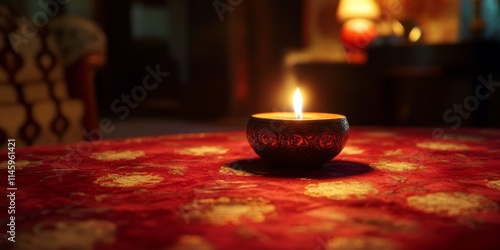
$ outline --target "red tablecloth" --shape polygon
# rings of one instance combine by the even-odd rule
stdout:
[[[36,249],[333,249],[500,249],[500,130],[486,129],[449,130],[439,138],[433,137],[432,129],[404,129],[352,128],[346,148],[335,160],[318,169],[305,172],[293,172],[273,169],[257,157],[247,144],[244,132],[175,135],[119,140],[108,140],[67,145],[16,149],[16,165],[14,191],[8,190],[6,152],[2,151],[0,165],[2,190],[14,195],[15,214],[8,215],[8,207],[12,196],[1,195],[1,248]],[[12,222],[10,216],[15,216],[15,243],[10,242],[7,224]]]

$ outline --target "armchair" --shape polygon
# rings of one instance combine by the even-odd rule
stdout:
[[[0,146],[5,147],[8,139],[12,138],[16,139],[16,146],[26,146],[72,142],[83,139],[82,129],[90,130],[97,127],[97,114],[93,76],[96,68],[103,65],[105,61],[105,40],[104,35],[96,26],[89,25],[90,22],[80,21],[76,19],[53,19],[48,26],[40,27],[35,26],[18,17],[8,8],[0,4]]]

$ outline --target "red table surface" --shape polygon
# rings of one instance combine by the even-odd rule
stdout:
[[[432,129],[351,128],[349,140],[342,153],[321,168],[304,172],[294,172],[272,169],[254,153],[247,143],[244,131],[221,133],[189,134],[88,142],[74,144],[16,149],[15,196],[15,243],[7,241],[9,196],[1,195],[1,249],[326,249],[500,249],[500,129],[471,129],[449,130],[439,139],[432,137]],[[1,190],[7,190],[7,153],[4,149],[1,154]]]

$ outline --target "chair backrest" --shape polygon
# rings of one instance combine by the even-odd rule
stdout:
[[[75,141],[82,139],[82,120],[84,109],[81,101],[69,97],[65,80],[63,63],[55,39],[48,31],[46,27],[40,27],[32,23],[25,18],[20,18],[13,14],[7,7],[0,5],[0,145],[5,145],[8,139],[16,139],[17,146],[26,146],[44,144],[50,144]]]

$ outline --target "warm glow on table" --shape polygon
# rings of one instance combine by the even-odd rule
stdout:
[[[105,140],[82,155],[76,168],[74,158],[68,160],[67,151],[79,149],[79,144],[67,144],[16,148],[16,180],[15,242],[1,239],[0,249],[233,249],[242,250],[265,249],[320,249],[336,246],[342,249],[499,249],[500,243],[500,128],[445,128],[445,133],[453,138],[432,138],[434,128],[357,127],[349,131],[349,143],[336,158],[320,167],[297,170],[275,167],[258,157],[254,151],[245,145],[244,131],[171,135]],[[295,133],[286,142],[306,144],[318,141],[329,144],[329,134],[311,141],[308,134]],[[271,129],[255,131],[257,136],[270,147],[280,142]],[[7,209],[10,199],[5,194],[0,197],[2,218],[7,218]],[[7,161],[1,159],[2,177],[7,174]],[[283,158],[308,155],[296,153]],[[303,123],[308,121],[296,120],[287,123]],[[6,191],[6,177],[1,187]],[[3,235],[8,235],[5,221]],[[286,129],[279,124],[273,128]]]

